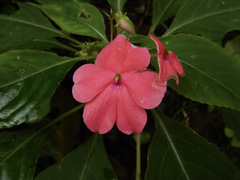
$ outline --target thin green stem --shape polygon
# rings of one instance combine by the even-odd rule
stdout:
[[[63,114],[49,123],[49,124],[46,125],[42,128],[38,130],[39,132],[39,133],[55,124],[60,121],[67,117],[68,116],[78,111],[84,107],[85,105],[86,104],[81,104],[79,105]]]
[[[110,21],[110,43],[113,39],[113,18],[111,16]]]
[[[168,30],[168,28],[166,24],[165,23],[161,23],[161,25],[166,29],[164,30]]]
[[[54,44],[58,46],[63,48],[64,49],[71,51],[75,53],[79,51],[78,50],[64,44],[59,42],[49,40],[37,39],[33,41],[41,42],[44,42]]]
[[[141,142],[140,135],[137,135],[136,138],[136,180],[141,180]]]
[[[78,45],[79,45],[81,44],[82,43],[77,40],[73,38],[67,34],[63,32],[60,31],[61,35],[65,38]]]

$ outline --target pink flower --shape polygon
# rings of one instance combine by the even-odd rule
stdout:
[[[177,73],[181,75],[182,77],[184,74],[184,72],[181,64],[177,57],[177,55],[173,52],[172,51],[166,52],[164,45],[161,43],[159,39],[150,34],[150,38],[154,41],[157,47],[158,54],[157,55],[158,62],[159,68],[159,78],[161,82],[167,81],[167,80],[171,79],[175,79],[177,84],[178,86],[179,84],[179,79]]]
[[[74,85],[72,90],[73,96],[78,102],[86,103],[83,114],[83,118],[86,125],[90,130],[94,132],[98,131],[101,135],[111,130],[115,123],[120,131],[126,134],[130,134],[134,132],[138,134],[142,131],[147,121],[147,115],[145,109],[151,109],[157,107],[160,103],[166,90],[166,83],[157,84],[158,74],[154,72],[145,71],[150,62],[150,55],[146,47],[143,48],[137,47],[128,42],[128,41],[124,35],[119,35],[99,53],[94,64],[86,64],[77,69],[73,76]]]

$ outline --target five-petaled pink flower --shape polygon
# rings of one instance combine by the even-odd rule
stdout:
[[[179,84],[179,79],[177,73],[181,75],[182,77],[184,74],[184,72],[182,66],[175,53],[171,51],[167,52],[166,51],[164,46],[159,39],[150,34],[150,38],[154,41],[157,47],[158,54],[157,55],[158,62],[159,68],[159,78],[161,82],[167,81],[167,80],[171,79],[175,79],[177,84],[178,86]]]
[[[74,98],[79,102],[86,103],[83,114],[83,118],[86,125],[91,131],[95,132],[97,131],[101,134],[105,133],[111,130],[115,123],[120,131],[126,134],[130,134],[134,132],[140,134],[144,127],[147,121],[147,115],[145,109],[151,109],[157,107],[160,103],[166,90],[166,82],[161,83],[157,82],[158,78],[158,73],[147,71],[146,70],[150,62],[150,55],[146,47],[141,48],[130,44],[124,35],[119,35],[99,53],[94,64],[86,64],[77,69],[73,77],[74,85],[72,90]]]

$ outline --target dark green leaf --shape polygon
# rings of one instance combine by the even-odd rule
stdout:
[[[40,119],[48,113],[50,97],[52,96],[55,90],[60,82],[65,76],[67,72],[72,66],[77,59],[61,58],[56,55],[52,53],[44,52],[33,50],[19,50],[17,51],[11,51],[0,55],[0,100],[0,128],[4,128],[19,124],[25,122],[34,122]]]
[[[60,27],[66,32],[81,35],[90,36],[104,41],[107,43],[108,41],[105,35],[105,27],[103,18],[101,14],[98,10],[97,8],[92,5],[87,3],[73,2],[68,2],[64,3],[61,3],[45,5],[37,6],[50,18]]]
[[[60,162],[50,167],[41,173],[37,176],[36,180],[63,180],[70,179],[75,180],[73,179],[86,180],[105,180],[109,179],[110,180],[117,179],[109,161],[108,161],[106,152],[105,151],[102,138],[99,134],[95,134],[93,137],[63,158]]]
[[[167,36],[171,34],[183,32],[188,33],[202,34],[206,37],[211,39],[217,41],[221,40],[224,35],[228,32],[232,30],[240,29],[240,5],[239,0],[200,0],[202,1],[196,0],[187,0],[182,7],[178,12],[173,22],[168,30],[164,36]]]
[[[35,128],[30,130],[14,131],[0,133],[0,180],[32,180],[34,176],[36,163],[39,156],[41,152],[42,142],[44,138],[46,133],[44,132],[39,133]]]
[[[156,131],[152,140],[151,144],[149,148],[148,159],[148,167],[146,173],[146,179],[149,180],[196,180],[231,180],[235,180],[239,179],[240,172],[223,153],[220,152],[217,147],[209,143],[204,139],[198,135],[191,129],[167,117],[161,113],[157,110],[152,110],[155,121],[156,127]]]
[[[66,2],[77,2],[75,1],[81,2],[85,2],[90,3],[90,0],[37,0],[39,3],[44,4],[52,4]]]
[[[236,78],[240,76],[240,62],[233,58],[220,47],[214,43],[203,38],[197,36],[183,35],[175,35],[167,38],[163,41],[167,48],[168,49],[176,52],[181,61],[184,69],[185,75],[183,78],[180,78],[180,86],[178,87],[175,82],[169,81],[169,85],[180,94],[181,94],[188,98],[207,104],[228,107],[235,109],[240,109],[240,78]]]
[[[152,9],[153,7],[152,14],[152,24],[149,31],[150,31],[150,33],[154,32],[154,31],[159,24],[163,23],[163,21],[176,15],[180,7],[181,7],[185,0],[153,0]]]
[[[240,61],[240,35],[238,36],[232,40],[226,43],[225,47],[224,48],[226,51],[230,53],[233,57],[239,61]]]
[[[124,6],[127,1],[128,0],[108,0],[109,3],[114,11],[122,11]]]
[[[26,48],[46,49],[48,44],[47,43],[43,44],[37,40],[50,40],[54,41],[54,37],[61,36],[61,33],[53,27],[44,15],[36,8],[28,4],[24,3],[19,3],[20,8],[21,9],[14,14],[9,16],[10,15],[0,15],[0,52],[14,49],[23,48],[22,45]]]
[[[234,134],[234,137],[238,139],[239,141],[240,139],[240,130],[239,132],[240,126],[240,112],[235,110],[224,108],[218,108],[218,109],[222,115],[226,126],[232,130],[233,130]]]

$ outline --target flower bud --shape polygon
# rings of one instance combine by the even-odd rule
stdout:
[[[114,14],[113,15],[115,20],[117,24],[115,25],[125,31],[133,34],[135,33],[135,29],[133,24],[131,20],[126,16],[126,12],[123,16],[122,12],[118,12]]]

